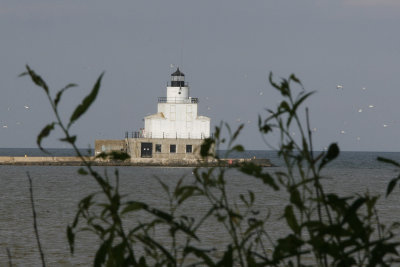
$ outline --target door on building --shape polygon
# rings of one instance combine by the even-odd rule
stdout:
[[[152,156],[152,143],[141,143],[141,157],[144,158],[151,158]]]

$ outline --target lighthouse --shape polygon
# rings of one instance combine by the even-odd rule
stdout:
[[[185,74],[178,68],[171,75],[170,81],[167,83],[166,96],[158,97],[157,106],[157,113],[144,117],[144,128],[140,128],[140,131],[126,132],[123,140],[108,139],[100,140],[95,140],[95,156],[101,156],[101,158],[112,152],[127,152],[130,156],[130,164],[140,166],[210,166],[221,163],[210,156],[216,153],[214,144],[210,146],[207,157],[202,157],[200,153],[202,145],[205,139],[210,137],[210,117],[198,115],[198,106],[199,102],[198,98],[191,97],[188,83],[185,80]],[[256,164],[262,166],[271,166],[270,162],[266,159],[257,159]],[[249,162],[245,159],[236,159],[235,164],[241,162]],[[232,164],[232,159],[225,159],[227,164]],[[111,159],[111,163],[118,162]]]
[[[157,106],[157,113],[144,117],[144,127],[138,131],[132,132],[131,137],[127,131],[124,140],[95,140],[95,155],[116,151],[122,151],[129,154],[132,162],[139,164],[154,164],[159,165],[165,164],[186,166],[188,164],[193,164],[201,159],[200,150],[204,139],[210,137],[210,117],[198,115],[198,108],[199,100],[190,96],[189,86],[186,82],[184,73],[178,68],[171,75],[170,81],[167,83],[166,96],[158,97]]]
[[[144,127],[138,131],[132,132],[131,137],[127,131],[124,140],[95,140],[95,155],[116,151],[122,151],[129,154],[132,162],[139,164],[160,164],[183,165],[192,164],[201,158],[200,153],[200,149],[204,139],[210,137],[210,118],[198,115],[198,108],[199,100],[190,96],[189,86],[185,81],[185,75],[178,67],[175,72],[171,74],[171,78],[167,85],[166,96],[158,97],[157,106],[157,113],[144,117]]]
[[[185,81],[185,75],[178,67],[175,72],[171,74],[171,78],[170,82],[167,86],[166,97],[158,97],[157,113],[144,117],[145,125],[142,135],[145,138],[179,139],[202,139],[210,137],[210,118],[205,116],[198,115],[198,98],[192,98],[190,95],[189,85]]]

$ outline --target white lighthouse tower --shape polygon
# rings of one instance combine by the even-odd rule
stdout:
[[[157,113],[145,117],[145,127],[139,132],[133,132],[130,138],[127,132],[124,140],[96,140],[95,145],[95,153],[96,155],[102,152],[119,151],[125,151],[131,156],[131,160],[142,158],[150,158],[156,160],[156,164],[161,164],[164,159],[174,160],[175,164],[187,164],[193,160],[201,159],[200,150],[204,139],[210,137],[210,117],[198,116],[198,98],[194,98],[190,97],[188,84],[185,81],[185,76],[178,68],[175,72],[171,74],[171,80],[167,87],[167,92],[166,97],[158,97]],[[149,160],[146,164],[152,164]]]
[[[178,68],[175,72],[171,74],[171,81],[167,88],[167,92],[166,97],[158,97],[158,104],[157,113],[149,116],[145,116],[145,126],[143,134],[143,137],[148,138],[163,138],[186,139],[202,139],[210,137],[210,118],[198,115],[198,98],[194,98],[190,97],[188,84],[185,81],[185,75]]]

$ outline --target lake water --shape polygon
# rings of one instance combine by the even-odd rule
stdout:
[[[8,266],[7,247],[11,251],[13,266],[36,266],[41,265],[34,235],[27,172],[32,178],[40,235],[48,266],[87,266],[92,265],[97,239],[89,233],[78,234],[76,252],[72,257],[70,254],[65,232],[67,224],[72,222],[79,200],[90,193],[97,191],[98,187],[91,178],[77,175],[78,167],[64,166],[0,166],[0,266]],[[326,191],[340,192],[341,195],[366,192],[384,194],[389,181],[399,174],[399,170],[375,160],[378,155],[400,161],[400,153],[356,152],[341,152],[339,158],[324,171]],[[159,208],[166,208],[166,199],[161,187],[154,177],[158,177],[164,182],[172,187],[181,176],[192,177],[192,168],[132,167],[119,167],[121,192],[128,195],[127,199],[144,201]],[[250,190],[255,191],[257,198],[256,207],[262,211],[282,209],[286,196],[282,191],[274,192],[260,182],[231,169],[227,175],[229,182],[229,191],[232,198]],[[396,188],[389,200],[382,197],[378,207],[381,218],[384,222],[400,221],[400,189]],[[201,229],[201,238],[209,245],[223,245],[225,232],[215,225],[210,225],[205,229]],[[278,167],[268,168],[271,172],[280,170],[281,163],[273,151],[248,151],[245,156],[270,159]],[[284,233],[283,224],[279,219],[280,214],[273,214],[268,224],[268,229],[276,238]],[[36,149],[0,149],[0,155],[10,155],[19,156],[27,154],[33,156],[42,154]],[[185,212],[203,212],[208,208],[205,203],[190,201]],[[57,156],[71,156],[73,152],[67,149],[51,151]],[[107,170],[112,177],[114,168],[108,166]]]

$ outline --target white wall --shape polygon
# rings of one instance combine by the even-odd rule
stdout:
[[[198,116],[198,104],[182,104],[160,103],[158,105],[158,114],[162,113],[165,118],[161,118],[160,116],[152,115],[145,117],[145,136],[151,138],[187,138],[198,139],[210,137],[210,118],[203,116]]]
[[[158,103],[157,109],[157,113],[149,116],[145,117],[145,124],[144,137],[151,138],[181,138],[202,139],[210,136],[210,118],[203,116],[198,116],[198,103],[192,103],[192,100],[189,96],[189,87],[173,87],[167,86],[167,98],[165,103]]]
[[[182,101],[188,99],[189,95],[189,87],[167,87],[167,101],[170,102],[171,101],[175,102],[175,100],[178,101]],[[180,95],[179,93],[180,91]]]

